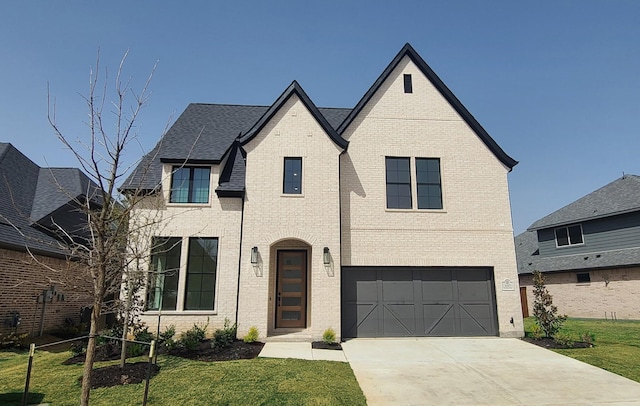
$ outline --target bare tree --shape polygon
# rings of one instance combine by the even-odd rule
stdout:
[[[48,120],[60,141],[74,154],[82,169],[96,185],[87,189],[86,198],[74,202],[86,218],[86,228],[81,235],[65,235],[70,256],[84,263],[90,272],[92,284],[93,307],[82,382],[81,405],[88,405],[96,346],[99,319],[106,307],[105,298],[110,294],[119,296],[123,278],[127,286],[132,287],[144,276],[141,272],[149,248],[140,242],[145,238],[149,241],[150,230],[162,220],[157,217],[139,220],[130,223],[131,213],[144,200],[143,191],[139,190],[128,193],[126,197],[119,195],[118,187],[131,170],[123,161],[124,150],[137,138],[136,121],[149,98],[149,86],[157,64],[152,69],[140,91],[135,93],[131,87],[131,79],[123,80],[123,69],[127,54],[126,52],[118,67],[113,88],[109,87],[107,73],[101,81],[99,53],[94,69],[90,71],[89,93],[83,97],[88,109],[87,136],[72,141],[61,129],[56,122],[55,103],[49,98]],[[138,236],[132,244],[129,240],[131,235]],[[125,337],[127,321],[125,319]]]

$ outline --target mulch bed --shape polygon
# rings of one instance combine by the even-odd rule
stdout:
[[[211,345],[211,340],[205,340],[194,350],[178,349],[167,351],[160,348],[160,352],[179,357],[206,362],[235,360],[257,358],[265,343],[245,343],[241,341],[234,341],[230,347],[221,349],[214,349]],[[119,365],[98,368],[94,369],[92,376],[92,388],[109,387],[119,385],[140,383],[146,380],[148,362],[125,363],[125,368],[121,369]],[[105,346],[97,347],[95,361],[119,360],[120,354],[119,349],[115,346]],[[70,358],[63,362],[64,365],[83,363],[85,359],[85,353]],[[151,365],[151,377],[158,374],[160,367],[156,365]]]
[[[312,348],[315,349],[319,349],[338,350],[342,350],[341,344],[339,343],[326,343],[322,341],[315,341],[313,342],[312,343]]]
[[[251,343],[246,343],[240,340],[234,341],[230,347],[219,349],[213,349],[211,340],[205,340],[194,350],[190,350],[178,348],[167,352],[170,355],[176,356],[189,359],[208,362],[219,361],[226,361],[244,359],[251,359],[256,358],[263,348],[264,344],[259,342]]]
[[[530,337],[523,337],[522,340],[541,347],[549,349],[566,349],[585,348],[589,348],[593,346],[592,344],[583,342],[576,342],[571,346],[562,345],[556,342],[552,338],[544,337],[537,340]]]

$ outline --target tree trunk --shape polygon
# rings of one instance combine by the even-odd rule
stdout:
[[[126,340],[128,335],[128,328],[130,313],[130,309],[132,297],[132,290],[129,281],[128,283],[127,296],[125,306],[125,310],[123,324],[123,328],[121,346],[120,367],[121,369],[125,367],[126,359],[127,344]]]
[[[91,381],[96,348],[96,336],[97,334],[99,317],[101,312],[101,299],[94,301],[93,308],[91,315],[91,323],[85,361],[84,366],[83,373],[82,388],[80,404],[82,406],[88,406],[91,387]]]

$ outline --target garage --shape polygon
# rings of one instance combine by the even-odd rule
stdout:
[[[342,338],[367,337],[455,336],[494,336],[498,335],[493,268],[458,268],[378,267],[343,267],[341,283],[342,303]]]

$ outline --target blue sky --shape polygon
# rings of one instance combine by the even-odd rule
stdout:
[[[139,143],[128,150],[127,162],[134,161],[157,142],[166,124],[175,120],[189,102],[270,105],[295,78],[319,107],[353,107],[404,44],[409,41],[420,54],[506,152],[520,162],[509,176],[514,229],[519,234],[536,220],[627,173],[640,173],[640,1],[443,1],[233,1],[10,1],[3,2],[0,19],[0,141],[11,143],[41,166],[79,166],[56,138],[47,121],[47,82],[56,101],[58,123],[72,139],[86,137],[86,110],[80,94],[87,94],[89,71],[100,47],[101,63],[112,75],[126,49],[130,52],[124,72],[138,89],[157,60],[159,64],[151,86],[152,96],[139,121]]]

